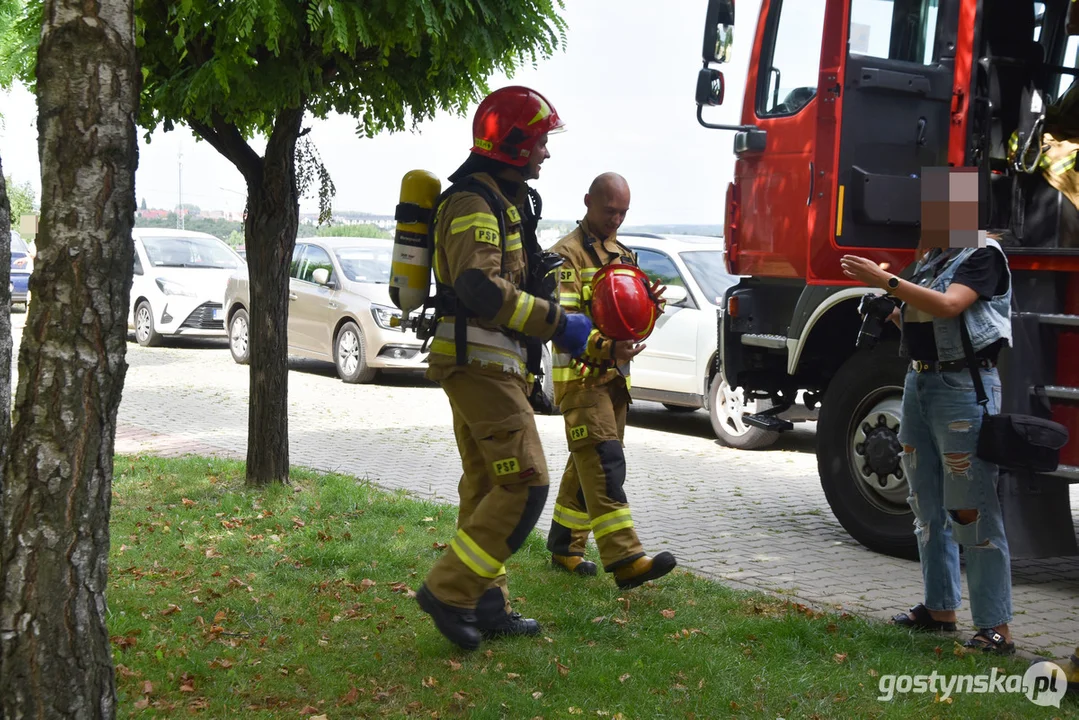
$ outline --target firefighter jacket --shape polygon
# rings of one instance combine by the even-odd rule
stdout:
[[[637,264],[636,255],[619,242],[614,234],[603,241],[590,230],[586,222],[582,221],[575,230],[560,240],[551,250],[566,259],[559,271],[559,297],[561,306],[568,312],[583,312],[591,318],[592,279],[601,267],[614,263]],[[629,364],[590,374],[583,374],[571,362],[571,357],[555,348],[552,358],[555,403],[559,403],[566,394],[577,388],[604,385],[622,377],[629,388]],[[612,362],[615,343],[593,328],[588,340],[585,358],[595,362]]]
[[[522,241],[522,208],[527,199],[523,182],[517,197],[507,198],[492,175],[478,172],[472,176],[492,190],[505,203],[504,238],[499,227],[498,209],[490,207],[480,195],[466,190],[452,194],[437,208],[435,217],[433,269],[437,285],[452,289],[456,308],[440,318],[430,348],[428,376],[435,381],[445,377],[457,363],[457,330],[464,327],[467,337],[466,364],[489,372],[508,373],[527,378],[526,353],[521,337],[528,336],[549,340],[559,326],[563,313],[557,304],[534,296],[523,290],[528,273],[528,261]],[[463,309],[465,318],[462,324],[457,317]]]

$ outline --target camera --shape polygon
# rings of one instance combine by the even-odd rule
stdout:
[[[892,296],[867,293],[861,299],[858,310],[863,319],[857,338],[856,349],[872,349],[879,340],[890,315],[897,308],[897,302]]]

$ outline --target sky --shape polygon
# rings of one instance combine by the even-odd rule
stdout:
[[[552,136],[548,146],[552,156],[544,165],[541,178],[533,183],[543,198],[545,219],[577,220],[584,214],[583,195],[594,176],[609,170],[626,176],[633,194],[627,224],[722,224],[724,195],[733,171],[732,132],[703,129],[697,122],[694,95],[696,76],[700,67],[706,0],[566,0],[567,48],[534,68],[524,68],[511,79],[496,75],[487,82],[492,89],[511,84],[527,85],[545,94],[567,124],[567,132]],[[415,168],[428,169],[444,180],[466,157],[470,147],[472,106],[465,118],[440,113],[417,130],[358,139],[353,119],[342,116],[304,121],[336,185],[335,209],[393,215],[403,174]],[[157,131],[148,144],[140,133],[136,199],[152,207],[173,209],[181,199],[205,210],[243,210],[246,193],[242,176],[229,162],[183,127],[170,132]],[[34,97],[22,87],[0,95],[0,157],[5,175],[40,188]],[[726,105],[705,111],[711,122],[735,124],[739,121],[747,60],[760,5],[759,0],[739,0],[732,63],[720,67],[727,77]],[[317,212],[316,198],[302,200],[301,211]]]

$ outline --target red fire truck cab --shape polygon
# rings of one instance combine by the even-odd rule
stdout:
[[[728,291],[720,323],[720,369],[729,384],[772,404],[771,410],[744,417],[747,423],[774,431],[790,427],[782,416],[799,397],[810,409],[820,403],[817,431],[818,469],[825,495],[837,519],[854,538],[877,552],[917,557],[907,486],[899,460],[900,397],[907,364],[898,354],[898,332],[890,324],[873,350],[857,350],[858,302],[867,289],[851,284],[840,271],[840,256],[850,253],[889,263],[893,271],[910,266],[919,240],[921,172],[926,166],[976,166],[980,180],[980,226],[1001,233],[1012,272],[1016,310],[1013,315],[1014,345],[1001,359],[1003,411],[1038,414],[1047,397],[1053,417],[1072,433],[1058,471],[1049,475],[1001,474],[1000,490],[1013,557],[1044,557],[1078,553],[1069,497],[1070,483],[1079,482],[1079,209],[1049,183],[1037,158],[1045,114],[1074,85],[1077,37],[1067,35],[1068,0],[762,0],[750,58],[740,126],[719,125],[706,121],[703,108],[723,103],[723,74],[712,66],[729,60],[735,17],[733,0],[709,0],[703,63],[697,86],[698,118],[704,127],[734,131],[735,171],[726,196],[725,242],[731,272],[746,277]]]

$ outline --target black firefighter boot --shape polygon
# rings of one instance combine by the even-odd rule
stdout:
[[[416,600],[422,610],[430,615],[441,634],[453,643],[466,650],[475,650],[481,643],[481,634],[476,624],[476,617],[473,612],[445,604],[436,598],[427,588],[424,583],[416,593]]]
[[[517,612],[507,613],[505,609],[505,599],[501,588],[495,587],[487,589],[477,603],[476,614],[476,624],[485,639],[491,639],[502,636],[528,636],[540,634],[541,629],[539,623],[533,619],[524,618]]]

